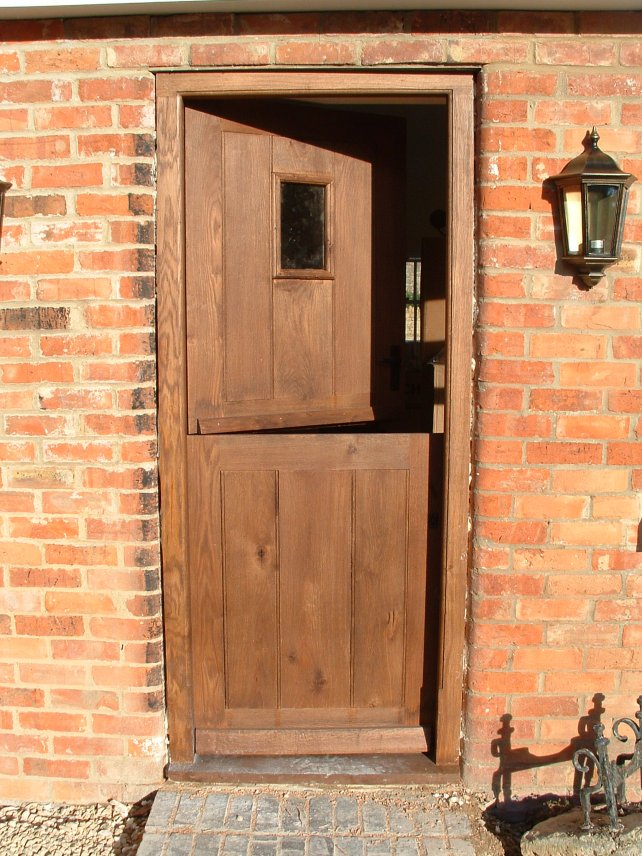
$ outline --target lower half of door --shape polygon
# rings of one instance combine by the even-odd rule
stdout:
[[[326,434],[190,436],[188,442],[190,586],[196,754],[202,755],[297,755],[426,752],[428,741],[421,714],[426,604],[428,458],[428,434],[330,433]]]

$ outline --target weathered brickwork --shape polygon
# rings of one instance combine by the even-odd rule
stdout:
[[[577,154],[588,126],[598,124],[603,146],[625,168],[642,178],[642,13],[379,12],[370,14],[222,15],[0,22],[0,177],[11,182],[0,256],[0,396],[3,437],[0,443],[0,798],[82,800],[140,795],[160,782],[165,755],[156,437],[154,333],[155,69],[246,67],[464,66],[477,69],[478,302],[472,559],[464,753],[467,781],[488,789],[502,753],[505,770],[516,764],[515,747],[554,760],[576,736],[597,692],[604,694],[605,720],[633,711],[633,700],[642,690],[642,598],[638,492],[642,486],[641,417],[642,183],[632,188],[622,262],[589,292],[556,271],[550,195],[542,183]],[[511,778],[516,792],[569,787],[570,764],[532,763]]]

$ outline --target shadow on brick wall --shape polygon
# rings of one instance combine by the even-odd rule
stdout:
[[[605,710],[603,704],[606,696],[597,692],[592,699],[592,707],[578,721],[577,736],[572,737],[566,747],[548,755],[537,755],[532,753],[528,747],[513,747],[512,736],[515,729],[511,726],[512,716],[506,712],[500,719],[501,725],[497,738],[491,741],[490,750],[493,757],[498,759],[498,766],[492,777],[491,787],[495,800],[489,811],[493,816],[509,820],[516,820],[539,811],[544,804],[554,799],[560,799],[565,808],[570,801],[550,794],[513,801],[512,778],[514,773],[562,763],[571,763],[574,753],[581,748],[593,748],[595,738],[594,725],[600,722]],[[578,797],[580,788],[591,779],[593,772],[592,767],[586,774],[575,771],[573,786],[573,796]]]

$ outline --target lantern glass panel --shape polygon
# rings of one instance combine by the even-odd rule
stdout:
[[[619,195],[619,189],[618,185],[596,184],[588,184],[587,189],[587,218],[588,250],[587,255],[612,255],[615,247],[615,230],[617,218]]]
[[[568,252],[572,255],[580,254],[583,241],[581,191],[569,188],[565,188],[563,192],[564,196],[564,206]]]

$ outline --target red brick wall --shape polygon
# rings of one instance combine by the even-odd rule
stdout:
[[[622,262],[591,292],[556,273],[551,206],[541,183],[577,154],[587,127],[598,124],[604,149],[642,178],[642,13],[379,13],[138,18],[3,22],[0,31],[0,177],[12,181],[0,258],[0,397],[4,435],[0,444],[0,798],[91,799],[137,796],[159,783],[165,759],[156,462],[154,327],[154,76],[150,69],[288,65],[348,66],[417,65],[478,66],[478,297],[474,507],[465,757],[468,782],[487,788],[498,765],[496,738],[504,714],[511,715],[512,747],[553,758],[568,747],[596,692],[605,694],[606,719],[632,711],[641,688],[642,594],[638,540],[642,456],[640,443],[641,184],[633,187]],[[570,763],[534,766],[512,778],[515,791],[560,789],[570,784]]]

